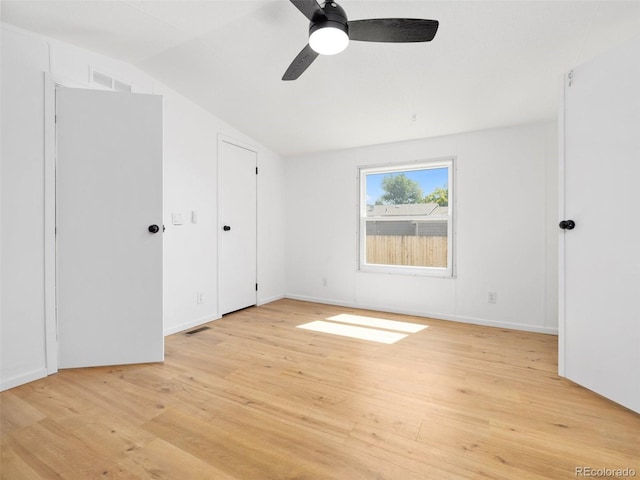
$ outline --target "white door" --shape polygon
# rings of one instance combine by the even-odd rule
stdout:
[[[564,220],[574,220],[576,228],[564,230],[564,253],[564,307],[560,312],[560,361],[564,360],[564,376],[628,408],[640,412],[640,242],[640,220],[638,214],[640,203],[640,64],[637,60],[640,52],[640,41],[633,48],[625,47],[608,53],[574,70],[565,85],[565,151]]]
[[[57,88],[56,93],[56,189],[57,307],[59,366],[63,368],[162,361],[164,355],[162,277],[162,98],[158,96],[65,88]],[[157,225],[158,233],[150,232],[150,225]]]
[[[221,139],[218,176],[219,226],[218,242],[219,248],[219,307],[221,315],[256,304],[257,276],[256,268],[257,258],[257,214],[256,193],[257,157],[256,152],[246,147]]]

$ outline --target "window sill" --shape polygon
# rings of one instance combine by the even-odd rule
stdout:
[[[356,273],[373,274],[398,275],[447,279],[454,279],[455,277],[450,268],[409,267],[378,265],[366,265],[368,266],[357,268]]]

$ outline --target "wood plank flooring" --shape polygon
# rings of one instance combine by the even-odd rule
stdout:
[[[212,328],[191,336],[177,334],[166,338],[166,362],[153,364],[69,370],[0,394],[1,448],[0,479],[155,479],[286,480],[564,479],[577,478],[576,468],[633,469],[640,478],[640,416],[557,376],[557,337],[288,300],[283,300],[233,313],[207,325]],[[423,324],[429,327],[389,345],[295,328],[299,325],[343,313]]]

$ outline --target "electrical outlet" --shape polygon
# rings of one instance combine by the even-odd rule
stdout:
[[[328,282],[326,277],[322,277],[322,286],[325,287],[328,285]]]
[[[204,293],[202,292],[197,292],[196,298],[197,304],[203,304],[204,302]]]
[[[492,303],[493,304],[497,303],[497,292],[493,291],[489,291],[488,294],[488,303]]]

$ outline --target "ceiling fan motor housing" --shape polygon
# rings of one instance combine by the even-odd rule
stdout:
[[[322,28],[331,27],[344,31],[348,36],[348,22],[346,13],[342,7],[333,2],[326,2],[322,7],[325,14],[326,18],[313,19],[310,23],[309,30],[309,35]]]

